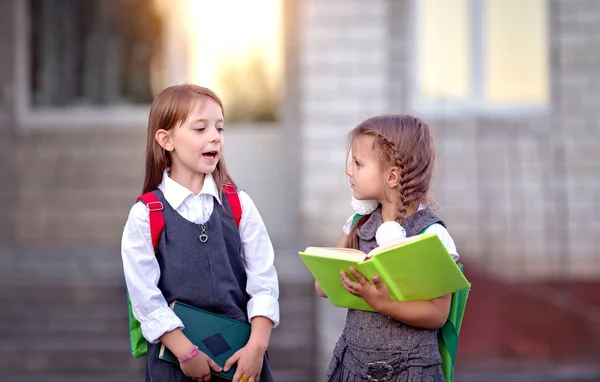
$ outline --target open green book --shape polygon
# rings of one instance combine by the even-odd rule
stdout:
[[[308,247],[305,251],[299,253],[304,262],[334,306],[367,311],[374,311],[364,300],[351,294],[345,290],[340,279],[340,271],[345,269],[352,280],[349,268],[353,267],[370,280],[373,276],[378,275],[389,290],[391,299],[400,301],[423,300],[431,300],[471,286],[436,234],[420,234],[392,244],[376,248],[366,255],[358,250],[343,248]]]
[[[174,312],[181,320],[185,326],[183,332],[193,344],[222,367],[224,364],[233,354],[246,345],[249,339],[251,326],[246,323],[234,320],[182,303],[178,301],[174,301],[170,305]],[[177,357],[162,343],[158,354],[158,358],[169,362],[178,363]],[[236,370],[236,364],[227,372],[222,372],[218,373],[211,370],[211,374],[227,379],[231,380]]]

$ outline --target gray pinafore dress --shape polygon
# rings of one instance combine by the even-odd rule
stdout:
[[[445,382],[442,367],[442,360],[438,348],[438,331],[413,327],[375,312],[358,311],[349,309],[347,313],[345,328],[334,349],[333,356],[325,376],[325,382]],[[378,246],[375,239],[376,230],[382,223],[381,208],[377,208],[358,231],[359,249],[366,253]],[[429,226],[436,223],[443,224],[440,218],[427,209],[423,209],[407,218],[403,224],[408,236],[414,236]]]
[[[163,211],[165,226],[159,241],[157,256],[161,274],[158,286],[168,303],[176,300],[236,320],[248,323],[247,312],[248,295],[245,291],[247,279],[241,255],[241,239],[226,197],[222,201],[225,211],[217,201],[209,220],[205,223],[208,240],[203,244],[199,239],[202,225],[191,222],[180,215],[169,205],[161,191],[157,188],[154,192],[164,207]],[[148,344],[148,353],[146,364],[146,382],[193,382],[183,374],[179,365],[160,360],[156,357],[161,344]],[[274,382],[267,354],[265,354],[260,382]],[[210,381],[220,381],[221,379],[213,376]]]

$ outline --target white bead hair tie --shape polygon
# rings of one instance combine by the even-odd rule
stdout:
[[[376,210],[379,204],[379,202],[375,200],[357,200],[356,198],[352,197],[351,205],[355,213],[362,215],[366,215],[370,214]]]
[[[381,246],[395,242],[406,238],[406,231],[398,222],[394,221],[386,221],[381,224],[377,229],[375,238],[378,246]]]

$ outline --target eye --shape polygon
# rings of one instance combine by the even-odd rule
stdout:
[[[360,166],[360,164],[355,158],[354,163],[356,166]]]
[[[202,132],[206,130],[206,128],[204,127],[198,127],[194,129],[194,130],[198,132]]]
[[[222,132],[226,131],[225,130],[223,126],[218,126],[217,129],[217,131]]]

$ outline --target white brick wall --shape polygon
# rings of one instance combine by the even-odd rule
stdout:
[[[13,1],[2,1],[0,5],[0,15],[6,15],[10,17],[0,16],[0,58],[0,62],[0,178],[2,183],[11,185],[14,181],[13,150],[14,128],[13,121],[14,111],[13,107],[14,103],[13,93],[14,64],[12,59],[14,55],[14,22],[10,16],[13,12]],[[14,229],[12,221],[13,215],[13,208],[15,201],[15,190],[11,187],[0,187],[0,241],[13,241]]]
[[[564,246],[568,257],[565,262],[569,272],[583,276],[598,276],[600,272],[600,234],[600,176],[600,151],[598,147],[600,141],[600,64],[600,2],[586,0],[562,1],[554,0],[550,3],[555,10],[554,22],[553,63],[560,75],[555,78],[553,84],[555,106],[553,116],[556,122],[557,140],[563,144],[566,169],[563,191],[566,195],[565,203],[558,217],[568,231],[567,242]]]
[[[358,0],[300,0],[300,107],[301,121],[299,125],[301,145],[302,201],[301,210],[306,238],[312,245],[318,244],[329,245],[335,243],[341,234],[341,227],[350,213],[350,192],[345,174],[346,134],[364,119],[385,112],[388,104],[389,38],[385,18],[388,3],[384,0],[366,2]],[[343,310],[332,309],[327,301],[319,301],[317,338],[319,351],[317,373],[319,379],[329,360],[334,342],[338,336],[343,322]]]
[[[136,131],[124,132],[107,131],[49,132],[38,131],[21,134],[17,146],[16,164],[20,170],[18,189],[19,200],[16,217],[17,239],[23,242],[66,243],[119,243],[122,228],[128,212],[141,190],[144,170],[145,130],[142,125]],[[289,250],[285,244],[289,237],[297,233],[292,229],[296,225],[287,223],[286,207],[291,202],[286,198],[285,185],[290,183],[285,176],[285,163],[279,160],[283,147],[281,143],[281,128],[277,126],[239,126],[230,128],[227,133],[226,157],[229,169],[236,182],[250,194],[261,212],[274,242],[278,248]],[[257,150],[267,146],[269,150]]]
[[[384,22],[387,6],[384,0],[365,2],[357,0],[301,0],[300,5],[301,19],[300,30],[300,82],[301,142],[302,200],[301,209],[306,222],[305,226],[307,237],[312,243],[330,243],[340,235],[341,226],[350,213],[349,204],[350,197],[344,172],[346,151],[345,135],[363,119],[384,112],[387,106],[387,74],[389,66],[387,28]]]

